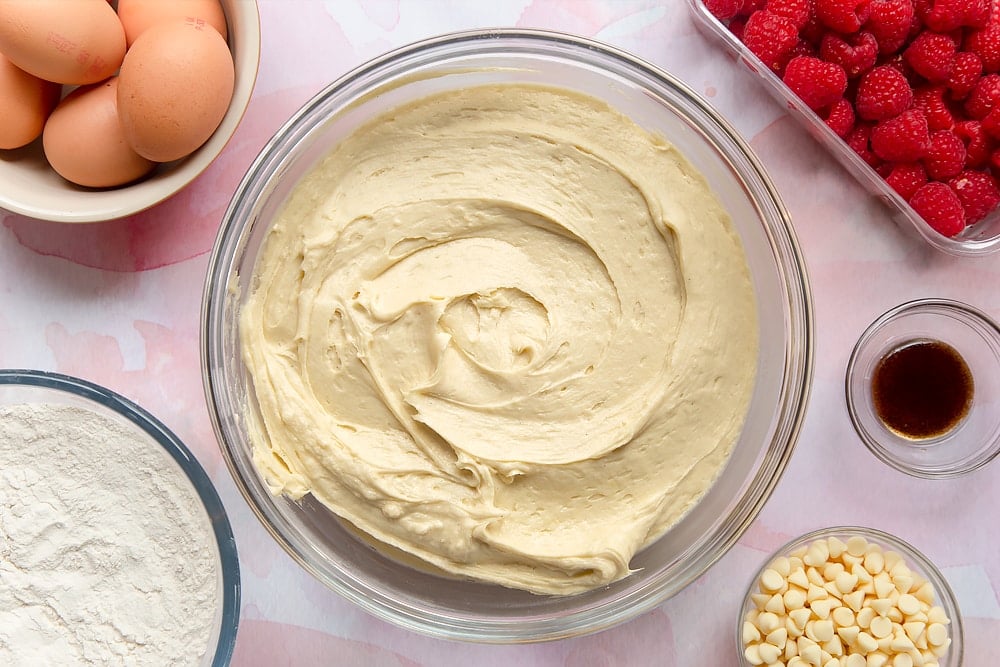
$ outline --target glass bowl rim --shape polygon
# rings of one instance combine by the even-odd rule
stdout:
[[[925,479],[951,479],[979,470],[988,464],[1000,454],[1000,434],[994,439],[994,443],[985,449],[982,454],[962,464],[938,470],[926,469],[910,465],[900,460],[861,424],[863,397],[857,395],[852,385],[857,371],[857,364],[862,353],[886,324],[908,315],[923,313],[940,316],[937,311],[948,311],[959,315],[955,320],[961,321],[963,326],[968,327],[970,321],[976,322],[992,334],[991,338],[1000,347],[1000,324],[979,308],[955,299],[931,297],[911,300],[893,307],[883,313],[868,325],[854,346],[848,361],[845,376],[845,397],[852,426],[867,449],[878,459],[890,467],[914,477]]]
[[[814,360],[814,315],[807,270],[789,215],[769,176],[747,143],[721,115],[675,76],[629,53],[598,41],[562,32],[531,29],[487,29],[444,33],[391,50],[348,71],[308,99],[275,133],[262,148],[236,189],[223,218],[209,260],[201,312],[201,357],[204,387],[210,414],[223,457],[242,496],[267,531],[296,562],[320,582],[369,613],[403,628],[438,638],[489,643],[519,643],[560,639],[606,629],[650,610],[708,570],[742,535],[770,496],[790,458],[802,426],[811,390]],[[741,180],[753,182],[762,192],[750,198],[765,201],[773,213],[761,212],[762,226],[777,266],[783,295],[782,307],[793,333],[785,347],[782,385],[771,443],[783,443],[777,455],[765,448],[764,459],[740,500],[748,501],[742,512],[731,512],[738,524],[720,537],[719,530],[705,538],[711,554],[673,590],[665,590],[664,581],[629,598],[627,604],[605,602],[593,608],[569,612],[556,618],[467,620],[456,616],[417,610],[378,591],[376,587],[340,571],[328,574],[308,561],[270,519],[245,480],[219,415],[224,407],[212,371],[220,336],[215,321],[225,310],[224,296],[212,293],[234,275],[227,264],[240,255],[242,238],[255,222],[249,214],[265,183],[280,176],[275,166],[288,156],[297,141],[321,121],[311,118],[326,101],[360,79],[399,65],[406,58],[438,53],[447,56],[520,53],[538,55],[540,50],[562,48],[573,49],[576,54],[599,58],[605,67],[613,64],[667,88],[731,143],[747,166],[739,170]],[[349,99],[347,108],[388,86],[384,82]],[[235,254],[223,257],[224,250]]]
[[[766,555],[761,565],[750,578],[741,601],[736,622],[736,642],[740,667],[748,667],[748,662],[743,654],[742,625],[755,586],[761,575],[775,558],[785,555],[794,549],[819,539],[839,535],[858,535],[886,549],[898,551],[910,567],[915,563],[919,570],[935,586],[936,604],[948,610],[951,629],[949,633],[952,643],[948,650],[958,652],[956,665],[962,665],[964,657],[964,630],[961,611],[953,589],[938,567],[921,551],[905,540],[880,529],[863,526],[842,525],[816,529],[792,538]]]
[[[219,636],[211,665],[215,667],[225,667],[230,664],[235,646],[240,617],[241,584],[239,562],[235,540],[227,513],[213,484],[202,466],[183,442],[157,418],[144,408],[112,390],[84,379],[60,373],[30,369],[0,369],[0,388],[22,386],[64,392],[105,407],[138,427],[160,446],[177,463],[196,492],[209,521],[219,550],[219,563],[222,580],[222,593]]]

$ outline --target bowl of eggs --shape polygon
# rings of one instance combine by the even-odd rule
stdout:
[[[208,167],[227,144],[245,112],[254,87],[260,55],[260,26],[256,2],[241,0],[115,0],[99,0],[12,2],[0,1],[0,138],[0,208],[33,218],[70,223],[86,223],[121,218],[154,206],[186,186]]]

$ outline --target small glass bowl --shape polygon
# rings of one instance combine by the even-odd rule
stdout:
[[[959,476],[980,468],[1000,454],[1000,328],[988,315],[964,303],[943,299],[922,299],[902,304],[888,311],[871,324],[856,344],[848,364],[846,376],[846,398],[850,417],[859,436],[872,453],[885,463],[905,473],[921,478],[947,478]],[[962,356],[972,374],[974,387],[971,405],[966,415],[951,429],[940,435],[923,439],[907,438],[889,429],[876,414],[871,388],[872,376],[878,362],[891,351],[910,341],[938,340],[949,345]]]
[[[215,538],[214,551],[217,558],[217,598],[219,602],[215,613],[212,630],[200,667],[227,667],[232,659],[240,616],[240,582],[239,565],[234,536],[223,505],[210,479],[198,461],[176,435],[142,407],[106,388],[71,376],[35,370],[15,369],[1,369],[0,374],[0,406],[24,404],[54,404],[85,409],[99,414],[147,441],[150,448],[161,448],[164,454],[184,475],[202,503],[211,532]]]
[[[893,551],[899,554],[912,572],[929,581],[934,588],[936,605],[944,609],[950,621],[948,631],[951,642],[948,650],[939,660],[939,667],[957,667],[963,664],[964,644],[963,626],[957,600],[949,584],[937,567],[925,556],[913,546],[897,537],[877,529],[853,526],[836,526],[817,530],[798,537],[774,551],[754,574],[747,587],[736,623],[736,641],[740,667],[750,667],[751,663],[745,657],[742,636],[742,627],[746,614],[755,607],[751,595],[759,590],[757,586],[763,572],[780,556],[786,556],[797,549],[808,546],[815,541],[834,537],[846,543],[850,538],[858,536],[864,538],[870,544],[876,544],[886,551]]]

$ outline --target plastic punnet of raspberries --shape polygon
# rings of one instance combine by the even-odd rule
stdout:
[[[711,0],[725,14],[737,13],[728,21],[735,31],[746,17],[742,40],[830,129],[846,143],[937,231],[951,237],[1000,207],[1000,0]],[[741,9],[733,9],[733,2],[741,3]]]

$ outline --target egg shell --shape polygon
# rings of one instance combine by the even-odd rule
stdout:
[[[0,149],[13,149],[26,145],[41,135],[46,119],[58,101],[61,91],[61,86],[38,78],[18,68],[0,53],[0,132]]]
[[[119,81],[116,76],[103,82],[75,89],[61,101],[49,117],[43,132],[43,148],[49,164],[65,179],[82,186],[98,188],[118,186],[131,182],[147,174],[155,167],[155,163],[137,154],[125,139],[117,113],[117,92]]]
[[[58,83],[79,85],[102,81],[114,73],[122,62],[126,48],[124,30],[113,8],[104,0],[0,0],[0,50],[18,67],[42,79]]]
[[[127,140],[140,155],[159,162],[173,161],[192,153],[210,137],[224,117],[232,98],[234,87],[234,64],[226,42],[217,31],[207,25],[181,21],[169,21],[150,28],[139,37],[128,51],[119,73],[118,104],[120,117]]]
[[[150,27],[170,20],[179,19],[194,22],[206,22],[218,31],[224,39],[228,38],[226,18],[219,0],[172,0],[168,2],[161,0],[118,0],[118,16],[124,28],[128,46],[132,45],[137,37]]]

